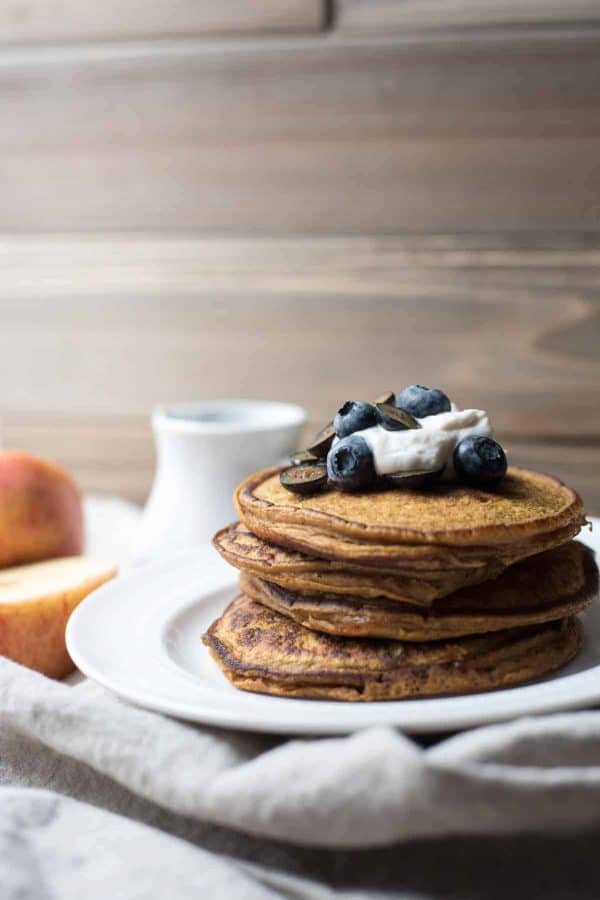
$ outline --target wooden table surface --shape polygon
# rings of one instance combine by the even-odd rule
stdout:
[[[594,234],[551,234],[511,235],[222,239],[180,235],[14,236],[0,240],[0,405],[4,446],[18,446],[55,458],[72,469],[85,489],[116,492],[142,501],[150,485],[154,461],[148,416],[153,403],[166,400],[240,396],[287,400],[307,406],[312,428],[321,425],[345,398],[364,398],[414,382],[442,386],[459,405],[487,407],[513,461],[558,474],[581,491],[591,512],[600,512],[600,238]]]

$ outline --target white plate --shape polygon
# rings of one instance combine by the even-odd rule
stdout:
[[[201,642],[201,635],[236,593],[236,573],[209,547],[187,554],[130,572],[97,590],[75,610],[67,626],[67,647],[79,670],[119,696],[141,706],[191,721],[252,731],[294,734],[340,734],[375,725],[396,725],[409,732],[433,732],[459,729],[530,714],[572,709],[600,702],[600,604],[595,604],[585,614],[585,642],[579,657],[557,674],[522,687],[466,696],[386,702],[354,703],[278,698],[238,691],[229,684]],[[580,539],[600,551],[600,519],[596,519],[594,533],[583,532]]]

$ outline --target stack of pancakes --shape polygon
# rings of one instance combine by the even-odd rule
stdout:
[[[581,645],[581,628],[575,615],[591,601],[598,587],[598,573],[591,551],[573,539],[585,522],[580,496],[557,480],[535,472],[512,468],[496,490],[487,491],[443,481],[415,491],[397,488],[348,494],[332,488],[310,496],[293,495],[281,485],[277,468],[256,473],[239,486],[234,499],[241,521],[217,533],[214,545],[226,560],[241,570],[240,593],[203,638],[231,682],[242,689],[288,696],[364,701],[459,693],[511,685],[542,675],[571,660]]]

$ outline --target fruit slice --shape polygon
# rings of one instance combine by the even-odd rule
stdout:
[[[420,428],[421,427],[417,420],[404,410],[400,409],[388,404],[377,404],[377,407],[381,414],[381,419],[380,423],[385,430],[403,430]]]
[[[84,597],[116,574],[116,568],[111,564],[79,556],[62,558],[39,563],[0,570],[0,654],[50,677],[60,678],[70,673],[74,668],[65,646],[65,627],[70,614]]]
[[[327,469],[325,464],[321,463],[308,463],[287,468],[280,475],[280,482],[287,489],[298,494],[310,494],[323,488],[327,482]]]
[[[299,450],[290,455],[290,462],[294,465],[300,465],[306,463],[315,463],[319,460],[314,454],[307,450]]]
[[[332,422],[331,422],[321,430],[316,436],[314,441],[310,446],[306,448],[309,453],[318,458],[321,459],[326,457],[335,436],[335,430]]]
[[[386,476],[385,479],[390,486],[400,488],[416,488],[435,481],[439,480],[445,469],[445,465],[435,471],[415,470],[396,473]]]
[[[382,404],[389,405],[395,405],[395,399],[396,401],[395,392],[390,391],[381,395],[374,400],[374,405],[378,406]]]

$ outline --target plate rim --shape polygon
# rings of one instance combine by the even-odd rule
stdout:
[[[143,566],[133,567],[88,595],[71,614],[66,629],[67,649],[77,668],[87,677],[118,697],[138,707],[196,723],[250,732],[284,735],[342,735],[373,727],[395,727],[411,734],[445,733],[497,723],[521,717],[574,710],[600,701],[600,662],[582,671],[565,675],[558,673],[548,681],[531,683],[495,691],[444,697],[362,703],[321,700],[304,700],[238,692],[234,694],[222,693],[223,707],[203,706],[201,697],[198,704],[178,703],[167,697],[161,697],[156,688],[146,691],[119,682],[119,676],[104,671],[88,658],[80,638],[93,603],[95,616],[101,609],[100,604],[127,590],[135,597],[135,588],[167,574],[175,567],[180,570],[197,566],[203,558],[212,564],[216,572],[204,587],[200,585],[194,594],[196,603],[220,590],[235,588],[236,572],[220,559],[209,543],[192,551],[186,550]],[[562,692],[555,698],[542,694],[539,699],[529,695],[522,703],[523,693],[534,694],[541,686],[575,679],[575,693],[566,698]],[[245,696],[264,698],[274,703],[273,713],[262,714],[254,708],[242,709]],[[277,708],[286,703],[286,709],[297,708],[300,714],[282,722],[277,720]],[[410,710],[421,704],[432,706],[430,715],[411,721]],[[334,704],[339,713],[334,719],[323,715],[323,704]],[[180,608],[169,608],[168,615],[172,617],[193,600],[187,591]],[[321,717],[313,718],[304,703],[322,708]],[[474,710],[461,709],[467,699],[473,704]],[[382,715],[360,712],[377,709]],[[589,517],[598,529],[600,520]],[[436,712],[435,703],[447,706]],[[235,697],[233,705],[228,703],[227,697]],[[491,697],[497,698],[498,703],[488,703]],[[182,671],[179,678],[190,678]]]

